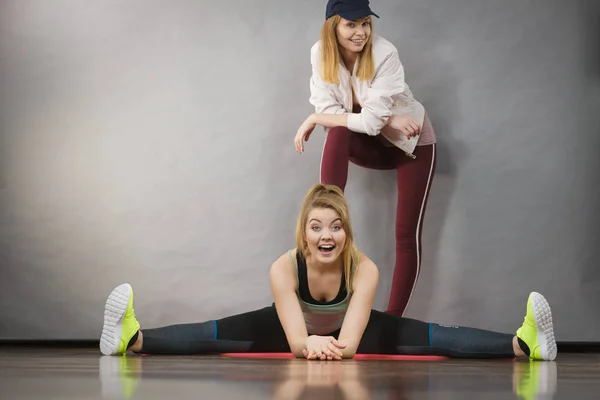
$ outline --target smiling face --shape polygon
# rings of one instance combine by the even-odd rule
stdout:
[[[343,192],[339,187],[332,185],[315,184],[309,189],[304,198],[301,209],[296,222],[296,250],[307,260],[307,267],[314,268],[325,268],[331,270],[338,268],[343,268],[347,290],[351,290],[350,280],[352,267],[358,262],[360,255],[353,241],[353,233],[348,205]]]
[[[346,234],[344,230],[341,217],[337,212],[330,208],[314,208],[309,212],[305,228],[305,236],[308,252],[318,262],[324,264],[331,264],[340,258],[344,249],[346,241]]]
[[[371,36],[371,17],[367,16],[354,21],[341,18],[336,27],[337,40],[340,47],[340,51],[343,52],[360,53],[364,48]]]

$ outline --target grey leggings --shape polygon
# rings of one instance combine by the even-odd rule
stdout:
[[[513,335],[463,327],[450,327],[392,315],[373,310],[357,351],[360,354],[392,354],[437,355],[466,358],[513,358],[514,354],[512,343]],[[182,355],[236,352],[291,352],[284,331],[273,306],[216,320],[211,320],[199,323],[179,324],[159,328],[142,330],[143,338],[143,347],[140,353]],[[339,330],[326,335],[338,337]]]

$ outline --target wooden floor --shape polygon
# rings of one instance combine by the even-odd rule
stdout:
[[[451,360],[439,361],[360,361],[324,362],[300,360],[267,360],[235,359],[213,356],[180,357],[148,356],[104,357],[96,349],[61,349],[0,347],[0,400],[23,399],[165,399],[169,400],[194,399],[361,399],[541,399],[600,399],[600,354],[560,354],[555,362]]]

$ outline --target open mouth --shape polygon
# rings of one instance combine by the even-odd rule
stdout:
[[[363,39],[354,39],[350,41],[354,43],[354,44],[361,45],[365,43],[365,40]]]
[[[326,244],[328,245],[324,245],[318,246],[318,249],[321,254],[326,255],[331,254],[333,250],[334,250],[336,246],[332,244]]]

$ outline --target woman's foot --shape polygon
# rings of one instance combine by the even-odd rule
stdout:
[[[132,288],[129,284],[125,283],[114,289],[106,301],[104,319],[104,324],[100,341],[100,350],[105,355],[125,354],[133,339],[138,336],[140,325],[135,317],[133,306],[133,292]]]
[[[557,348],[555,340],[551,310],[548,302],[542,295],[536,292],[532,292],[529,296],[527,304],[527,312],[522,326],[517,330],[516,334],[519,339],[525,343],[529,351],[522,349],[527,354],[531,360],[542,360],[551,361],[555,359],[557,354]]]

